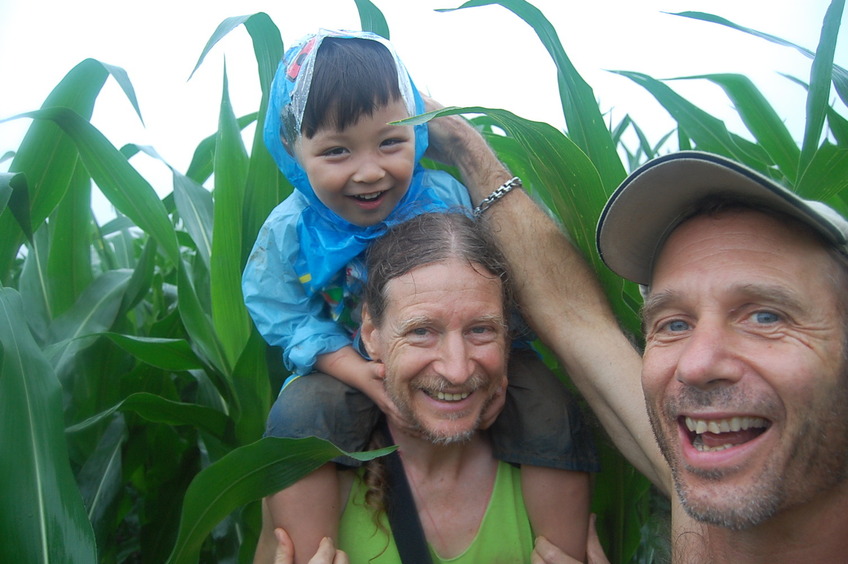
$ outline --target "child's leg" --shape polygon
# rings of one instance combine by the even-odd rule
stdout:
[[[265,436],[297,438],[315,436],[329,440],[344,450],[351,452],[365,450],[379,413],[376,407],[364,394],[325,374],[315,373],[295,379],[289,383],[280,394],[270,412]],[[350,466],[359,465],[352,459],[343,457],[321,467],[287,488],[266,499],[273,527],[284,527],[295,545],[295,564],[307,563],[317,550],[321,539],[327,535],[337,541],[338,525],[346,500],[342,500],[336,462]]]
[[[591,501],[590,488],[590,475],[585,472],[578,472],[538,466],[524,465],[521,468],[521,482],[525,503],[535,535],[544,537],[572,557],[581,561],[585,561],[590,505]]]
[[[496,456],[501,460],[522,465],[521,481],[526,506],[535,534],[544,536],[551,542],[575,558],[584,559],[589,519],[590,501],[590,472],[598,472],[598,464],[590,429],[586,426],[580,414],[578,406],[563,384],[544,364],[533,351],[513,350],[509,366],[509,382],[505,408],[490,430]]]
[[[295,551],[294,564],[307,563],[317,550],[321,540],[326,536],[337,539],[338,525],[341,514],[340,493],[338,473],[334,463],[328,463],[321,467],[287,488],[266,498],[273,526],[285,529],[294,543]]]

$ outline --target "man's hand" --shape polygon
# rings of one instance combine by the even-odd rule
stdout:
[[[349,564],[349,560],[347,556],[343,551],[335,549],[332,539],[325,537],[321,542],[318,550],[311,560],[309,560],[309,564]],[[293,543],[285,530],[281,528],[277,528],[274,532],[278,542],[277,549],[275,555],[274,564],[293,564],[294,560],[294,548]]]
[[[573,558],[548,541],[543,537],[538,537],[531,558],[531,564],[581,564],[581,561]],[[587,558],[586,562],[589,564],[610,564],[606,556],[597,534],[596,525],[596,514],[591,514],[590,519],[587,542]]]

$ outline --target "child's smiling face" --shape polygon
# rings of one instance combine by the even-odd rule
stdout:
[[[340,131],[332,126],[320,128],[310,139],[303,135],[295,145],[295,155],[305,170],[316,196],[330,209],[352,224],[364,227],[376,224],[385,219],[401,200],[409,188],[415,163],[415,139],[413,126],[390,125],[389,123],[410,117],[402,100],[398,99],[376,109],[371,116],[364,115],[355,123]]]

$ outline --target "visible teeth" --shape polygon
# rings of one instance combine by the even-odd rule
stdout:
[[[727,432],[745,430],[752,428],[764,428],[768,425],[765,419],[758,417],[733,417],[729,419],[713,420],[694,419],[687,416],[685,419],[685,423],[688,430],[697,434],[702,434],[706,432],[718,434]]]
[[[727,449],[732,447],[733,445],[729,444],[713,447],[709,447],[703,444],[703,441],[697,440],[692,442],[695,449],[701,452],[715,452]]]
[[[464,399],[468,397],[469,393],[466,392],[462,393],[451,393],[437,392],[437,398],[442,401],[459,401]]]
[[[355,196],[357,199],[364,200],[372,200],[377,198],[383,193],[381,192],[374,192],[376,193],[366,194],[362,194]]]

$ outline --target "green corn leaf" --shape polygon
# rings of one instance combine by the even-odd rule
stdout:
[[[97,561],[94,533],[85,511],[80,493],[70,467],[64,433],[60,385],[49,364],[28,332],[20,295],[12,289],[0,287],[0,444],[4,445],[4,455],[0,457],[0,528],[3,532],[3,540],[0,544],[0,561],[6,562],[90,564]]]
[[[260,106],[260,117],[264,116],[264,109],[267,105],[266,100],[268,91],[283,54],[283,42],[279,30],[267,14],[260,12],[248,18],[244,24],[252,40],[258,69],[260,86],[263,94]],[[261,127],[258,127],[257,133],[261,132]],[[264,123],[261,119],[258,123]]]
[[[92,524],[100,548],[106,545],[113,534],[123,491],[122,460],[122,448],[126,440],[127,432],[123,417],[118,416],[112,420],[94,450],[85,462],[78,474],[77,480],[80,485],[80,491],[83,497],[89,520]]]
[[[149,421],[171,425],[188,425],[210,434],[220,440],[232,443],[232,426],[230,418],[220,411],[209,407],[193,403],[179,402],[167,399],[155,394],[144,392],[138,392],[128,396],[122,401],[108,409],[74,425],[67,427],[66,432],[71,434],[86,430],[109,418],[116,412],[133,412]]]
[[[382,12],[369,0],[354,0],[358,11],[361,23],[361,29],[365,31],[370,31],[387,39],[390,39],[390,32],[388,24]]]
[[[792,48],[811,59],[815,59],[815,52],[784,39],[762,32],[736,24],[724,18],[710,14],[700,12],[689,11],[685,12],[670,14],[674,15],[718,24],[761,38],[779,45]],[[844,68],[834,64],[832,70],[833,74],[832,79],[836,91],[843,103],[848,104],[848,71]],[[833,17],[828,14],[825,19]]]
[[[286,439],[269,437],[236,449],[198,474],[189,486],[184,500],[177,542],[168,560],[168,564],[197,563],[201,543],[217,524],[234,510],[248,503],[279,491],[336,457],[345,454],[362,461],[366,461],[393,451],[394,447],[364,453],[345,453],[326,441],[312,437],[303,439]]]
[[[664,83],[645,74],[628,71],[611,71],[631,79],[644,88],[655,97],[660,104],[666,109],[690,138],[695,141],[698,149],[728,156],[743,162],[751,161],[751,157],[742,151],[737,141],[729,132],[723,122],[705,112],[680,96]]]
[[[823,126],[829,106],[829,102],[831,79],[833,72],[833,63],[840,24],[844,7],[844,0],[833,0],[828,8],[823,25],[820,39],[812,65],[810,84],[807,100],[806,124],[801,153],[801,162],[800,169],[804,170],[812,160],[821,140]]]
[[[121,306],[123,295],[132,273],[126,270],[114,270],[106,272],[94,280],[70,310],[55,319],[51,325],[51,332],[54,342],[69,341],[85,336],[95,335],[105,331],[111,327]]]
[[[291,192],[291,187],[278,170],[276,164],[264,144],[264,125],[271,83],[283,54],[283,45],[279,31],[265,14],[258,14],[245,24],[253,42],[254,50],[259,70],[260,87],[262,93],[259,110],[255,117],[257,125],[254,135],[250,156],[248,174],[244,189],[242,213],[242,243],[240,267],[243,267],[259,229],[272,208]],[[239,126],[243,128],[243,120],[239,118]]]
[[[213,201],[212,194],[202,186],[190,178],[174,170],[174,203],[187,232],[191,236],[197,250],[197,255],[204,263],[209,270],[211,266],[211,262],[213,223]]]
[[[172,339],[126,335],[108,332],[102,334],[139,360],[146,363],[164,370],[174,372],[203,369],[204,365],[192,350],[189,342],[183,339]]]
[[[848,119],[838,114],[833,108],[829,108],[828,113],[828,125],[838,145],[844,147],[848,147]]]
[[[633,562],[634,552],[640,543],[641,527],[648,509],[651,484],[646,478],[633,468],[611,444],[604,442],[599,445],[599,454],[604,471],[599,475],[592,502],[592,512],[598,515],[597,527],[599,535],[605,534],[601,541],[608,549],[607,556],[610,562]]]
[[[156,240],[170,260],[175,264],[179,261],[179,251],[176,236],[164,206],[149,183],[131,166],[123,155],[93,126],[79,115],[66,108],[49,108],[22,115],[32,118],[50,120],[60,126],[76,145],[83,163],[93,179],[112,204],[122,213],[134,221],[136,225]]]
[[[229,18],[221,23],[207,43],[196,65],[196,70],[214,45],[232,30],[241,25],[245,26],[252,39],[259,72],[260,85],[262,92],[259,112],[237,119],[240,129],[257,120],[257,125],[251,154],[247,180],[244,184],[243,211],[242,247],[240,254],[245,258],[238,261],[239,267],[243,264],[252,242],[262,223],[272,207],[281,201],[285,189],[280,187],[286,185],[267,151],[262,140],[262,130],[270,85],[283,54],[283,45],[278,29],[266,14],[260,12],[251,16]],[[186,175],[199,183],[203,182],[211,175],[218,139],[211,137],[204,140],[197,148]]]
[[[19,172],[27,175],[29,192],[26,208],[18,210],[18,216],[28,216],[26,222],[30,233],[39,227],[67,191],[79,159],[78,153],[72,141],[53,123],[37,120],[28,129],[9,168],[10,172]],[[108,75],[103,66],[91,59],[87,59],[73,68],[52,91],[41,107],[62,106],[72,108],[84,116],[91,117],[94,102]],[[8,211],[0,216],[0,277],[4,277],[22,242],[21,228]]]
[[[257,123],[249,162],[248,175],[244,187],[242,214],[242,246],[239,266],[243,265],[253,241],[262,223],[272,208],[291,192],[291,187],[283,178],[265,147],[262,133],[271,82],[283,55],[283,43],[278,29],[266,14],[260,12],[254,15],[228,19],[221,23],[206,45],[195,70],[214,45],[225,35],[240,25],[244,25],[252,40],[259,71],[259,79],[262,95],[258,112],[238,119],[240,130],[253,122]],[[196,150],[186,175],[199,183],[203,182],[212,174],[217,138],[211,137],[202,141]]]
[[[278,169],[276,164],[266,148],[260,131],[257,131],[252,148],[249,166],[248,176],[245,186],[244,203],[242,211],[243,217],[243,238],[241,268],[245,263],[256,237],[263,223],[273,208],[292,193],[293,187]],[[262,117],[266,114],[263,108]]]
[[[14,178],[17,177],[22,178],[22,175],[18,175],[13,173],[0,173],[0,215],[4,212],[11,196],[12,192],[12,188],[11,184]]]
[[[128,283],[123,302],[121,306],[121,311],[129,311],[141,302],[149,293],[153,287],[154,273],[155,275],[156,244],[153,239],[147,238],[136,262],[136,266]]]
[[[190,78],[195,73],[214,46],[228,34],[239,26],[244,25],[253,39],[260,77],[260,82],[269,86],[282,55],[282,41],[278,29],[265,13],[260,12],[255,14],[228,18],[221,22],[204,47],[192,72]]]
[[[50,302],[47,275],[46,261],[49,236],[47,229],[43,227],[34,234],[25,259],[18,283],[18,289],[23,301],[23,306],[26,313],[29,327],[37,341],[41,343],[50,342],[49,331],[49,326],[53,318],[52,306]]]
[[[111,270],[95,279],[70,309],[58,317],[50,324],[49,331],[53,344],[45,349],[45,353],[52,361],[56,373],[61,380],[72,369],[76,355],[92,344],[99,334],[110,329],[118,317],[132,272],[125,270]]]
[[[179,301],[178,306],[181,319],[191,341],[199,351],[205,362],[209,364],[222,374],[231,375],[231,366],[226,359],[213,325],[203,308],[196,291],[189,267],[184,261],[180,261],[178,271],[178,287]]]
[[[749,78],[736,74],[713,74],[697,76],[686,77],[682,79],[705,79],[716,84],[722,88],[733,103],[738,114],[750,132],[789,181],[790,185],[794,185],[798,175],[798,167],[800,151],[781,118]]]
[[[79,158],[77,149],[72,141],[53,123],[36,121],[28,130],[9,168],[13,172],[24,172],[29,179],[31,208],[28,213],[27,223],[35,230],[55,208],[66,192],[79,185],[79,179],[72,184]],[[57,106],[69,108],[87,119],[91,117],[95,100],[109,75],[113,76],[141,118],[134,91],[126,73],[122,68],[102,63],[93,59],[86,59],[74,67],[53,90],[43,104],[42,108]],[[17,252],[20,242],[20,233],[7,214],[0,214],[0,277],[4,276],[9,263]]]
[[[605,123],[592,88],[585,81],[573,65],[563,49],[555,29],[540,10],[524,0],[504,0],[498,1],[472,0],[455,9],[498,4],[510,10],[530,25],[534,30],[552,58],[557,69],[561,100],[569,136],[593,162],[600,176],[605,190],[611,193],[625,176],[625,172],[610,133]]]
[[[216,44],[234,29],[245,23],[251,16],[246,15],[242,16],[231,17],[226,19],[220,23],[204,47],[189,77],[189,80],[199,68],[203,62],[205,58]]]
[[[239,444],[247,444],[261,437],[265,428],[265,423],[273,399],[269,377],[268,362],[266,356],[267,344],[257,331],[253,330],[233,373],[233,385],[237,400],[237,405],[230,405],[230,413],[236,424],[236,436]]]
[[[219,116],[219,130],[215,156],[215,198],[211,266],[211,306],[214,326],[229,366],[234,366],[248,340],[251,328],[241,289],[242,223],[242,210],[248,163],[248,158],[230,102],[225,69],[223,93]]]
[[[133,107],[142,124],[144,123],[135,93],[134,88],[125,69],[120,67],[104,63],[97,61],[116,81]]]
[[[837,195],[846,193],[848,189],[848,147],[838,147],[826,142],[815,152],[809,165],[805,168],[796,188],[797,192],[806,198],[825,201]]]
[[[215,135],[210,135],[202,140],[195,149],[193,156],[185,175],[196,183],[201,185],[209,179],[213,172],[213,164],[215,149]]]
[[[8,215],[16,220],[21,230],[28,240],[32,240],[33,234],[30,220],[29,209],[29,189],[25,174],[21,173],[0,173],[0,216],[8,209]]]
[[[521,148],[518,154],[498,154],[511,164],[516,162],[525,172],[533,177],[525,180],[539,191],[539,196],[563,221],[574,237],[577,244],[588,256],[592,253],[594,237],[594,225],[606,199],[607,195],[601,183],[596,167],[573,141],[551,125],[522,118],[506,110],[478,107],[449,107],[396,122],[411,125],[425,122],[442,115],[463,114],[485,114],[490,121],[506,131],[508,136],[516,141],[508,146]]]
[[[185,175],[199,185],[203,185],[212,175],[214,166],[213,164],[215,153],[215,149],[217,133],[203,139],[195,149],[193,156]],[[252,123],[257,121],[257,113],[252,113],[238,119],[239,127],[243,129]]]
[[[92,256],[89,245],[92,233],[91,184],[88,173],[80,166],[72,178],[69,189],[64,198],[60,201],[50,219],[50,242],[47,266],[48,270],[49,293],[52,305],[53,315],[61,314],[71,306],[92,281]]]

